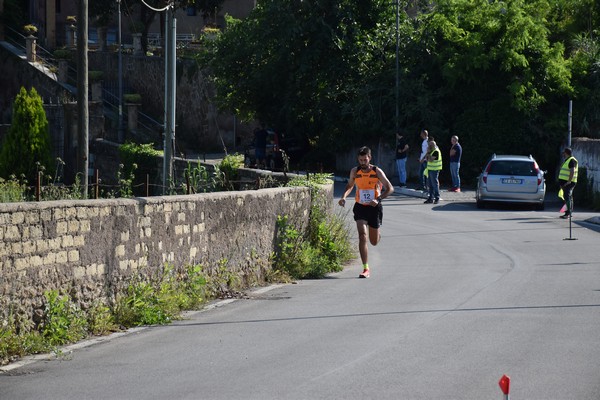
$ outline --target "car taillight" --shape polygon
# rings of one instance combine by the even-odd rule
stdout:
[[[484,183],[487,184],[487,180],[489,169],[490,171],[491,163],[489,163],[486,168],[483,174],[483,176],[482,178]]]
[[[542,183],[543,177],[541,173],[538,164],[537,166],[537,162],[534,162],[534,168],[537,175],[537,184],[538,186]]]

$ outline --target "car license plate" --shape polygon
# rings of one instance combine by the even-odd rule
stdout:
[[[503,184],[522,184],[523,180],[522,179],[508,178],[503,178],[502,181]]]

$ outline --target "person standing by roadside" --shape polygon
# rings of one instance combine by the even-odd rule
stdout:
[[[396,156],[396,163],[398,174],[400,187],[406,187],[406,178],[407,180],[406,167],[407,155],[409,147],[406,140],[401,133],[397,133]]]
[[[559,184],[563,194],[566,209],[564,214],[559,217],[565,219],[572,217],[573,207],[573,190],[576,185],[578,176],[578,161],[572,155],[572,148],[566,147],[563,151],[563,156],[565,160],[563,163],[559,172]]]
[[[261,128],[256,128],[254,131],[254,137],[255,155],[257,166],[257,168],[262,168],[260,167],[266,168],[266,152],[268,133],[266,129],[262,126]]]
[[[450,170],[452,182],[452,188],[448,191],[456,192],[460,192],[460,177],[459,173],[460,167],[460,162],[462,154],[462,148],[459,142],[458,136],[454,135],[451,138],[450,159]]]
[[[420,134],[422,140],[421,147],[421,152],[419,158],[420,165],[419,174],[420,183],[422,184],[422,190],[427,190],[427,178],[424,174],[425,170],[427,166],[428,142],[428,137],[429,135],[427,130],[423,129]]]
[[[338,204],[344,208],[346,199],[356,185],[355,203],[353,209],[354,218],[357,228],[359,240],[359,251],[364,270],[358,278],[369,278],[370,274],[368,262],[368,245],[367,238],[374,247],[379,243],[381,236],[379,231],[381,226],[383,217],[382,200],[391,195],[394,191],[393,186],[382,169],[370,163],[371,159],[371,150],[366,146],[360,148],[358,152],[358,166],[351,169],[349,179],[344,192]]]
[[[426,204],[431,203],[438,204],[440,199],[439,186],[439,174],[442,169],[442,154],[435,141],[431,140],[428,144],[427,165],[425,174],[428,178],[429,190],[429,194],[428,198],[424,203]]]

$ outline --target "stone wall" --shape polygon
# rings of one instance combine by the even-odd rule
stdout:
[[[10,313],[22,319],[32,318],[35,310],[43,307],[45,291],[56,289],[67,292],[85,308],[95,301],[110,301],[120,289],[126,278],[137,271],[151,272],[170,262],[176,267],[200,264],[207,268],[209,273],[223,260],[227,260],[227,269],[240,276],[243,283],[263,281],[265,271],[270,268],[270,257],[274,249],[277,215],[288,215],[292,223],[301,230],[306,229],[311,205],[311,196],[308,188],[274,188],[260,190],[143,198],[15,203],[0,203],[0,320]],[[323,189],[330,204],[333,194],[333,185],[326,185]]]
[[[587,176],[589,181],[593,181],[593,191],[600,194],[600,139],[580,138],[572,138],[572,144],[573,156],[578,160],[580,168],[585,168],[587,171]]]
[[[203,71],[198,68],[197,62],[188,59],[178,58],[176,68],[177,83],[176,88],[176,137],[184,141],[187,149],[194,151],[206,150],[211,151],[222,151],[223,144],[229,148],[238,147],[243,143],[247,144],[252,138],[252,126],[238,122],[230,115],[219,113],[212,101],[214,95],[214,88]],[[141,94],[141,111],[159,121],[163,121],[164,107],[165,62],[163,57],[154,56],[122,54],[122,73],[126,91]],[[104,71],[105,83],[118,81],[118,53],[106,52],[89,52],[90,69]],[[157,142],[163,142],[157,134]]]

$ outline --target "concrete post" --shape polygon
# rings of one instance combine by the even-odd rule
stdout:
[[[128,118],[128,130],[131,132],[135,132],[137,131],[138,123],[138,114],[139,104],[131,103],[126,103]]]
[[[59,59],[58,62],[58,81],[62,83],[66,83],[67,82],[69,65],[68,64],[68,60],[64,59]]]
[[[27,60],[30,62],[36,62],[36,39],[33,35],[29,35],[31,36],[26,37],[26,50]]]
[[[142,34],[140,33],[134,33],[132,34],[133,42],[133,55],[136,56],[140,56],[144,55],[142,48],[142,44],[141,40]]]

